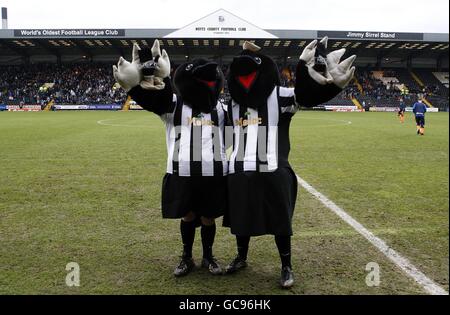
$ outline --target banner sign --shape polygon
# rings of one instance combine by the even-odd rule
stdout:
[[[132,110],[143,110],[143,108],[139,105],[133,104],[135,105],[130,105],[129,109]]]
[[[369,111],[374,112],[398,112],[399,108],[397,107],[370,107]],[[439,112],[439,110],[440,109],[432,107],[434,108],[427,108],[427,112],[431,112],[429,113],[435,112]],[[412,112],[412,107],[407,107],[404,109],[408,112]]]
[[[40,105],[6,105],[6,109],[9,111],[40,111],[42,110]]]
[[[57,110],[118,110],[122,109],[122,105],[113,104],[110,104],[106,105],[56,105],[53,107]]]
[[[366,110],[362,109],[354,108],[353,109],[345,108],[340,108],[332,110],[335,112],[363,112]]]
[[[18,108],[20,109],[10,109],[7,111],[16,112],[37,112],[42,110],[40,108],[38,109],[22,108],[24,109]]]
[[[398,112],[398,108],[396,107],[371,107],[370,106],[369,111],[374,112]]]
[[[13,31],[15,37],[25,37],[30,38],[37,37],[35,38],[44,37],[71,38],[76,37],[89,37],[93,38],[100,37],[121,37],[125,36],[125,29],[17,29]]]
[[[89,105],[89,108],[87,109],[94,110],[118,110],[122,109],[122,105],[110,104],[112,105]]]
[[[432,108],[428,108],[427,106],[427,113],[439,112],[439,108],[434,107]],[[406,112],[412,112],[412,107],[407,107],[405,108]]]
[[[9,107],[9,105],[7,110],[13,112],[37,112],[42,110],[40,106],[36,107],[25,108],[15,107]]]
[[[178,30],[165,36],[167,38],[228,38],[232,39],[241,38],[239,39],[249,38],[253,39],[260,38],[277,38],[276,36],[244,20],[225,10],[221,9]]]
[[[4,105],[0,104],[0,111],[4,111],[7,110],[7,105]]]
[[[409,33],[387,32],[379,32],[357,31],[318,31],[318,37],[321,38],[327,36],[332,39],[346,39],[353,40],[357,39],[364,40],[416,40],[420,41],[424,39],[424,33]]]
[[[41,109],[41,105],[22,105],[21,107],[24,109],[35,109],[33,110]]]
[[[87,105],[54,105],[54,108],[57,110],[88,110],[89,108],[89,106]]]
[[[354,110],[358,109],[357,106],[351,105],[326,105],[324,106],[327,111],[345,110]]]

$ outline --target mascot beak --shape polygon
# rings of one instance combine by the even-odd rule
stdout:
[[[234,58],[233,63],[233,67],[232,71],[236,74],[236,79],[244,89],[248,92],[256,81],[258,74],[259,67],[262,61],[259,57],[250,55],[243,55]]]
[[[198,81],[203,83],[210,88],[213,89],[216,87],[217,83],[217,70],[218,64],[213,62],[209,62],[209,63],[195,67],[192,71],[193,77],[197,79]]]
[[[248,91],[249,91],[255,81],[257,76],[257,72],[253,72],[248,75],[244,75],[240,76],[237,77],[239,83]]]

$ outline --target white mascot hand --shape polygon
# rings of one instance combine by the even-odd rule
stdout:
[[[327,55],[327,59],[328,71],[333,80],[333,83],[342,89],[345,88],[354,76],[355,70],[355,66],[351,66],[356,58],[356,55],[352,55],[340,63],[340,60],[345,53],[345,48],[342,49],[338,50],[332,52]]]
[[[306,46],[299,59],[303,60],[308,68],[309,75],[318,83],[322,85],[333,83],[341,89],[345,88],[354,76],[355,69],[352,65],[357,56],[353,55],[341,62],[340,61],[346,50],[344,48],[339,50],[333,51],[326,56],[326,70],[323,74],[318,72],[313,68],[315,63],[315,55],[317,44],[317,40],[315,40]],[[328,37],[324,37],[320,42],[326,49],[327,45]]]
[[[124,90],[128,92],[134,87],[140,84],[143,78],[141,71],[141,67],[139,59],[139,53],[138,55],[139,46],[136,44],[134,44],[133,49],[133,59],[131,63],[126,60],[121,56],[119,60],[117,66],[113,65],[113,74],[115,79],[121,86]]]
[[[151,49],[153,60],[148,61],[142,65],[143,68],[154,69],[153,74],[151,75],[144,75],[143,80],[140,84],[142,88],[149,90],[161,90],[165,88],[165,83],[162,81],[166,78],[170,76],[170,61],[167,52],[163,49],[161,53],[159,40],[155,40],[153,45]]]

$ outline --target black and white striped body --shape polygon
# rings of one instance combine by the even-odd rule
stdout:
[[[292,117],[298,110],[298,106],[295,101],[295,94],[293,88],[287,88],[276,86],[270,95],[267,100],[267,106],[263,106],[257,110],[255,109],[241,106],[233,101],[228,108],[228,116],[234,129],[233,148],[229,164],[229,173],[232,174],[245,171],[268,172],[272,172],[281,167],[289,166],[288,157],[290,149],[289,132],[290,121]]]
[[[167,164],[167,173],[182,176],[224,176],[228,174],[228,163],[226,158],[224,133],[225,127],[225,112],[220,102],[218,102],[215,108],[209,113],[202,113],[183,103],[182,99],[174,94],[172,105],[167,111],[160,116],[166,127],[166,139],[168,155]]]

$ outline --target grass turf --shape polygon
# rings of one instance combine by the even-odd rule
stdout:
[[[297,284],[290,292],[278,289],[279,263],[273,237],[265,236],[252,239],[249,256],[249,269],[232,276],[214,277],[199,269],[183,279],[176,279],[171,275],[180,255],[180,240],[177,220],[162,220],[160,212],[160,189],[166,161],[165,133],[162,122],[152,114],[143,112],[82,112],[0,113],[0,243],[0,294],[315,294],[424,294],[423,290],[396,267],[363,238],[305,191],[300,189],[294,219],[293,260]],[[426,135],[422,137],[415,134],[415,126],[409,114],[405,124],[400,124],[394,113],[343,113],[301,112],[294,117],[291,129],[291,161],[294,171],[407,258],[427,275],[448,290],[448,248],[449,162],[448,152],[449,129],[448,113],[428,113]],[[235,253],[234,237],[224,228],[218,228],[214,253],[223,265],[232,259]],[[76,261],[81,267],[81,287],[65,286],[66,263]],[[370,262],[378,262],[381,268],[381,282],[379,287],[367,287],[365,265]],[[198,263],[201,253],[198,231],[194,253]]]

